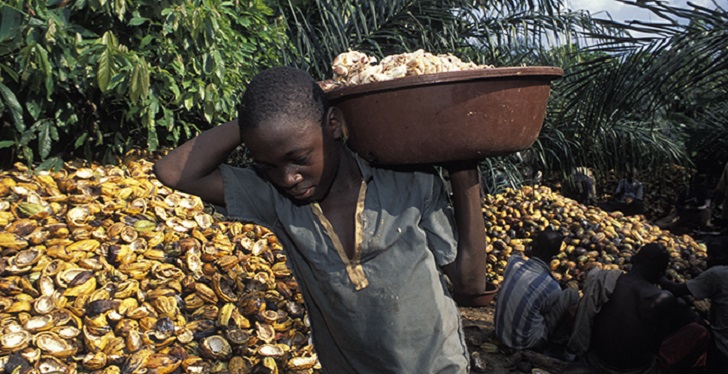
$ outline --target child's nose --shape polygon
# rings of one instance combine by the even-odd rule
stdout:
[[[296,168],[289,167],[284,170],[283,179],[283,187],[288,188],[294,187],[297,184],[303,179],[301,175]]]

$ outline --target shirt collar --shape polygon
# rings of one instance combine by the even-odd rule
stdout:
[[[550,273],[550,268],[549,264],[548,264],[541,259],[535,256],[531,257],[529,257],[530,260],[542,267]]]
[[[365,160],[347,146],[345,146],[346,150],[353,156],[356,161],[363,178],[365,182],[369,183],[373,177],[373,171],[371,165]]]

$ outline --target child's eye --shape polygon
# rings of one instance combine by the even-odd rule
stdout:
[[[309,156],[304,156],[296,158],[293,161],[292,159],[293,163],[294,163],[298,165],[303,165],[307,163],[309,158],[307,157]]]

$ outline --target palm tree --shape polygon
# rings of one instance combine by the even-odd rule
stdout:
[[[661,21],[620,23],[609,20],[594,20],[624,31],[624,35],[602,34],[592,35],[600,41],[580,49],[597,57],[576,65],[559,92],[566,97],[566,104],[555,119],[565,133],[583,134],[578,156],[572,159],[587,160],[599,166],[603,170],[628,165],[645,170],[671,162],[687,165],[697,162],[703,163],[707,157],[724,162],[727,158],[728,124],[720,120],[721,114],[725,119],[728,76],[728,13],[719,7],[712,9],[695,6],[688,8],[670,6],[662,2],[623,0],[626,5],[645,8],[658,16]]]
[[[620,1],[628,5],[648,9],[664,21],[651,23],[621,23],[608,19],[596,19],[586,12],[567,10],[561,0],[522,1],[406,0],[356,2],[349,0],[279,0],[280,21],[288,28],[289,43],[284,50],[286,63],[308,69],[318,80],[330,77],[330,63],[337,54],[352,49],[380,57],[422,48],[433,53],[453,53],[466,60],[499,66],[526,65],[555,65],[565,69],[565,78],[553,83],[548,113],[540,136],[534,146],[517,154],[486,159],[484,165],[490,176],[489,193],[500,187],[518,185],[523,177],[524,163],[553,175],[566,172],[576,165],[589,165],[600,175],[606,175],[611,168],[623,173],[627,165],[643,170],[659,168],[666,163],[692,164],[691,151],[725,149],[726,129],[720,118],[725,118],[727,18],[724,10],[695,7],[680,8],[649,1]],[[713,134],[709,141],[699,141],[704,134]]]

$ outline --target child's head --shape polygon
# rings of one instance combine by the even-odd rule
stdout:
[[[263,71],[254,77],[248,86],[240,104],[238,121],[241,138],[259,170],[270,182],[295,201],[305,203],[320,200],[326,196],[336,175],[341,157],[342,144],[338,141],[341,137],[341,114],[337,109],[330,108],[322,90],[314,80],[305,72],[298,69],[286,67],[278,67]]]
[[[275,67],[261,72],[254,77],[248,85],[240,103],[238,123],[242,131],[257,128],[264,125],[269,121],[275,121],[288,118],[294,118],[298,121],[314,121],[318,123],[322,122],[329,106],[323,91],[315,81],[306,72],[299,69],[288,67]]]

